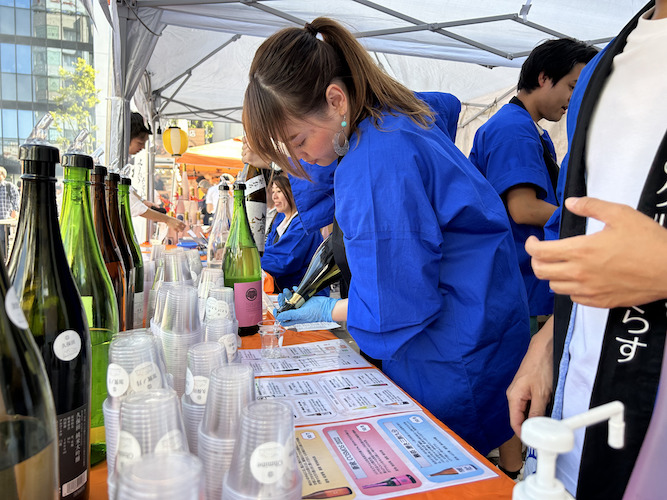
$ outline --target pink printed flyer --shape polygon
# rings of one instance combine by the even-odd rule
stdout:
[[[400,492],[420,487],[421,482],[401,459],[396,454],[385,438],[380,434],[374,426],[363,421],[350,424],[329,426],[324,428],[323,432],[330,444],[336,452],[339,459],[358,488],[366,495],[383,495]]]

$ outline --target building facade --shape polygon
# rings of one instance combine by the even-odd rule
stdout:
[[[0,165],[4,166],[10,175],[19,175],[18,149],[28,136],[36,123],[46,112],[54,110],[53,98],[59,93],[63,82],[59,74],[60,67],[70,72],[80,57],[93,66],[94,53],[91,21],[82,4],[73,0],[0,0]],[[54,143],[59,133],[51,128],[49,140]]]

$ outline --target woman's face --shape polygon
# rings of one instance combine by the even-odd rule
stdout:
[[[287,198],[281,189],[275,184],[273,184],[271,190],[272,200],[276,209],[276,211],[280,213],[291,214],[292,210],[288,202]]]
[[[335,136],[342,128],[341,123],[342,119],[339,114],[330,110],[324,117],[312,115],[305,119],[292,119],[287,123],[288,143],[298,158],[310,164],[329,165],[339,157],[333,150],[333,141]]]

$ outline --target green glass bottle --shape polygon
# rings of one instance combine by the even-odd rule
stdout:
[[[8,263],[8,272],[22,309],[44,362],[55,403],[59,450],[59,467],[60,497],[69,500],[87,499],[89,494],[89,438],[92,360],[89,328],[80,295],[68,264],[59,229],[57,216],[55,167],[59,160],[58,149],[47,145],[25,144],[20,147],[19,156],[23,167],[21,205],[15,242]]]
[[[91,465],[101,462],[106,457],[106,445],[102,404],[107,396],[106,383],[109,345],[113,335],[119,331],[119,322],[118,309],[110,276],[106,268],[94,228],[90,202],[90,171],[94,166],[91,156],[76,154],[64,154],[61,161],[64,171],[64,190],[60,221],[60,229],[67,259],[82,300],[90,329],[93,367],[92,374],[91,427],[90,435],[91,449]]]
[[[0,437],[0,491],[3,499],[12,500],[45,499],[54,500],[58,499],[58,452],[55,409],[48,379],[43,362],[15,293],[6,274],[4,264],[0,263]]]
[[[223,262],[223,270],[225,286],[234,288],[234,296],[236,317],[239,323],[239,335],[244,336],[253,334],[258,331],[258,324],[262,319],[261,265],[259,253],[255,244],[246,213],[244,196],[245,184],[241,183],[234,183],[234,210],[230,230],[225,247]]]
[[[120,217],[120,211],[118,195],[118,185],[120,181],[120,175],[116,173],[110,172],[107,176],[106,183],[107,205],[110,224],[118,249],[123,261],[127,291],[126,296],[125,321],[127,331],[133,328],[135,277],[134,264],[128,242],[125,236]]]
[[[91,175],[91,190],[93,219],[98,242],[101,249],[105,265],[110,275],[117,303],[119,314],[119,327],[120,331],[131,329],[132,325],[125,326],[125,311],[127,290],[124,265],[112,231],[107,210],[105,180],[107,173],[107,167],[96,165]]]
[[[130,208],[130,193],[131,179],[122,176],[121,181],[118,187],[118,195],[121,214],[121,221],[126,238],[129,244],[135,270],[134,309],[134,328],[142,328],[144,324],[144,278],[143,259],[140,247],[134,230]]]

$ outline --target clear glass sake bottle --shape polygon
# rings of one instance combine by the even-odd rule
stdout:
[[[132,325],[126,325],[126,316],[125,311],[127,290],[124,265],[114,236],[112,232],[107,209],[105,180],[107,173],[106,167],[98,165],[93,168],[91,176],[91,191],[93,220],[98,241],[106,267],[111,279],[118,308],[119,316],[119,330],[123,331],[132,328]]]
[[[125,277],[127,289],[126,299],[125,318],[126,329],[130,330],[133,326],[135,278],[134,264],[129,244],[126,238],[120,217],[120,210],[118,196],[118,185],[120,181],[120,175],[116,173],[110,172],[107,176],[106,182],[108,215],[112,231],[116,241],[119,252],[123,261],[125,273]]]
[[[105,265],[94,227],[90,201],[90,172],[94,166],[92,157],[80,154],[63,154],[61,161],[64,171],[64,186],[63,201],[60,220],[60,230],[67,259],[82,300],[90,329],[93,367],[92,376],[91,427],[90,433],[91,451],[91,465],[101,462],[106,457],[106,443],[102,405],[107,395],[106,382],[109,346],[113,335],[119,332],[119,315],[115,295],[110,276]]]
[[[134,266],[134,276],[135,280],[134,295],[134,303],[133,328],[142,328],[144,323],[144,274],[143,259],[140,247],[134,229],[130,208],[130,195],[131,179],[122,176],[121,181],[118,187],[118,195],[120,210],[120,217],[125,236],[128,242]]]
[[[207,253],[207,266],[213,268],[222,268],[222,263],[224,255],[224,249],[230,231],[231,223],[229,213],[230,213],[228,205],[230,204],[229,187],[224,181],[221,181],[218,187],[219,191],[219,195],[212,224],[208,240]]]
[[[8,272],[30,330],[40,351],[50,383],[55,404],[59,449],[59,473],[60,497],[70,500],[87,499],[89,494],[89,434],[92,362],[90,336],[85,313],[79,293],[68,264],[57,220],[55,168],[60,159],[58,149],[47,145],[25,144],[20,147],[19,156],[23,166],[21,203],[16,238],[8,264]]]
[[[234,186],[234,208],[230,231],[225,247],[223,263],[224,285],[234,289],[234,294],[236,318],[239,323],[239,335],[244,336],[253,334],[258,331],[258,324],[262,318],[261,269],[260,257],[252,235],[245,209],[245,184],[236,182]]]
[[[56,500],[58,496],[58,450],[55,408],[47,374],[43,362],[15,293],[6,274],[4,264],[0,263],[0,437],[0,490],[4,500]]]

